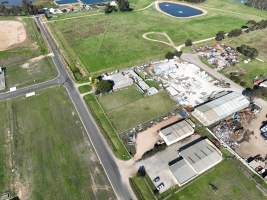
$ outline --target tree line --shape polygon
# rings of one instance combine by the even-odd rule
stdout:
[[[33,1],[23,0],[22,1],[22,5],[20,6],[11,6],[3,4],[0,5],[0,16],[8,16],[31,15],[38,14],[39,10],[44,7],[39,5],[35,5],[31,2]]]
[[[246,5],[256,8],[261,9],[267,10],[267,1],[265,0],[247,0]]]

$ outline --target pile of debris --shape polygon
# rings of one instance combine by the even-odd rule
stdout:
[[[260,156],[262,155],[258,155],[251,157],[250,156],[247,160],[247,162],[251,168],[252,168],[260,175],[264,178],[266,179],[267,177],[267,155],[266,153],[265,157]]]
[[[231,47],[224,45],[216,44],[214,47],[208,46],[197,48],[194,50],[196,51],[198,55],[207,59],[208,63],[216,67],[217,70],[221,70],[225,68],[236,64],[239,63],[239,55],[237,51]]]
[[[221,122],[217,125],[212,128],[212,129],[214,133],[219,139],[223,141],[229,146],[233,149],[234,149],[238,148],[241,143],[245,141],[249,141],[250,137],[255,133],[245,128],[255,117],[255,111],[251,111],[251,109],[249,108],[234,114],[229,118]]]

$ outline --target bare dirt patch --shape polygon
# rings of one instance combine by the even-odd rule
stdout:
[[[254,136],[253,134],[249,139],[249,141],[243,142],[241,144],[239,149],[236,150],[244,157],[247,157],[254,156],[258,154],[260,154],[263,156],[267,155],[267,141],[261,136],[260,129],[261,126],[263,121],[266,121],[267,107],[262,107],[262,109],[260,113],[258,113],[257,117],[253,120],[252,120],[250,124],[248,124],[246,128],[254,132]]]
[[[163,121],[148,129],[142,132],[137,135],[136,144],[136,153],[134,157],[135,160],[140,160],[143,155],[146,152],[152,149],[156,143],[160,138],[159,134],[159,130],[169,124],[173,123],[179,119],[179,117],[177,116],[173,116],[168,119]]]
[[[19,44],[25,41],[26,39],[26,31],[24,26],[23,23],[22,23],[18,21],[6,20],[2,20],[4,21],[0,21],[0,51],[3,51],[8,49],[15,45]]]

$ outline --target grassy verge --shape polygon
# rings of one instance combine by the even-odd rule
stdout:
[[[90,92],[92,88],[90,85],[85,85],[81,86],[78,88],[80,93],[83,93],[81,94],[88,92]]]
[[[135,177],[130,178],[130,184],[138,199],[139,200],[150,200],[157,199],[153,192],[153,191],[151,187],[147,181],[148,180],[144,177],[139,176],[135,176]]]
[[[9,171],[1,169],[2,163],[1,159],[0,173],[13,180],[9,184],[7,179],[0,179],[0,191],[10,190],[16,193],[20,192],[20,199],[30,199],[34,200],[49,199],[79,200],[82,199],[115,199],[115,196],[107,178],[90,142],[89,142],[85,131],[77,113],[64,89],[60,87],[55,87],[39,92],[38,95],[28,98],[22,97],[0,103],[0,108],[6,112],[0,112],[0,138],[3,135],[11,141],[9,145],[13,152],[4,158],[12,158],[6,163],[11,163]],[[3,155],[2,148],[0,146],[0,155]]]
[[[116,156],[121,159],[126,160],[130,159],[131,157],[128,152],[126,148],[108,120],[103,110],[94,95],[90,94],[84,97],[84,99],[88,106],[92,112],[97,123],[101,130],[104,134],[112,148],[113,151]]]

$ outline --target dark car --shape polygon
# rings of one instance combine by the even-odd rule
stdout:
[[[262,132],[261,134],[266,141],[267,139],[267,132]]]

